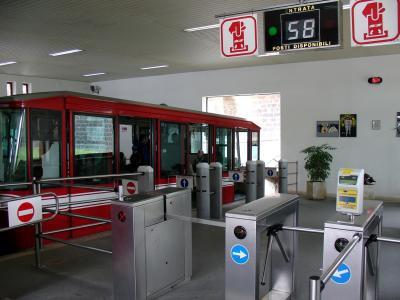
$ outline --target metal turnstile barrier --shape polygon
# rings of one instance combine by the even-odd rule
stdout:
[[[297,227],[298,215],[299,197],[295,195],[280,194],[276,196],[262,198],[232,210],[226,213],[226,232],[225,237],[226,241],[225,260],[226,271],[225,276],[225,299],[230,300],[288,299],[294,299],[294,258],[297,252],[297,237],[294,231],[282,231],[283,226],[290,228]]]
[[[382,216],[383,204],[379,201],[365,201],[362,215],[350,217],[337,212],[332,221],[325,222],[324,239],[323,264],[323,273],[321,277],[313,276],[310,279],[310,299],[337,300],[335,299],[350,300],[367,300],[378,299],[378,290],[379,244],[375,242],[381,233],[382,223]]]
[[[111,207],[112,219],[112,249],[114,296],[115,300],[122,300],[132,299],[139,300],[152,299],[168,291],[180,283],[190,280],[192,273],[192,240],[191,205],[191,193],[189,189],[171,188],[166,188],[142,194],[125,197],[123,201],[112,201]]]
[[[201,163],[197,164],[196,169],[196,198],[197,216],[198,218],[209,219],[211,218],[216,219],[222,219],[223,216],[222,211],[222,166],[219,162],[215,162],[210,164],[206,163]]]

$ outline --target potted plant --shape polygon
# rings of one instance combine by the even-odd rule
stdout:
[[[308,174],[307,189],[307,198],[317,200],[326,198],[326,190],[325,179],[329,176],[330,172],[330,164],[333,158],[329,151],[337,149],[327,144],[325,144],[318,146],[312,146],[305,149],[300,152],[306,154],[305,161],[305,168]]]

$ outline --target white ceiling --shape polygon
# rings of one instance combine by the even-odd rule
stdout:
[[[0,0],[0,62],[14,60],[19,64],[0,67],[0,73],[84,81],[98,81],[143,76],[248,66],[318,60],[393,54],[400,53],[399,45],[381,47],[353,48],[349,47],[349,20],[348,9],[344,14],[344,49],[299,52],[284,56],[225,59],[220,56],[218,29],[187,33],[182,29],[218,23],[214,15],[230,12],[257,9],[289,3],[284,0],[254,0],[250,1],[230,0]],[[73,48],[85,49],[85,52],[50,58],[49,53]],[[142,71],[140,67],[168,64],[170,68]],[[106,75],[95,77],[81,77],[84,73],[106,72]]]

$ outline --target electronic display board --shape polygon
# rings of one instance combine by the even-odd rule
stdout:
[[[341,28],[340,24],[342,11],[341,2],[337,0],[333,1],[314,2],[279,8],[275,8],[264,12],[265,46],[265,52],[276,52],[296,50],[337,47],[341,46]]]

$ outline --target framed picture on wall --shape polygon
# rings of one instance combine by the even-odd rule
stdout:
[[[340,117],[340,137],[356,137],[357,135],[357,115],[355,114],[341,114]]]
[[[396,127],[396,136],[399,137],[400,137],[400,112],[397,112]]]
[[[339,121],[317,121],[316,126],[316,133],[317,137],[339,137]]]

